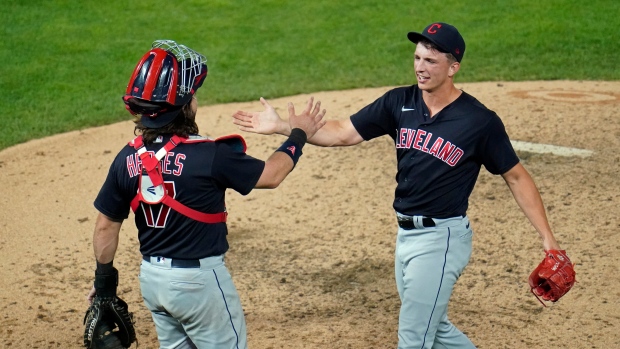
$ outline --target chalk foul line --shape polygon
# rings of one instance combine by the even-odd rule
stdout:
[[[565,156],[570,157],[570,156],[587,157],[591,156],[594,152],[590,150],[584,149],[565,147],[546,144],[533,143],[521,141],[511,140],[511,142],[515,150],[521,151],[525,151],[533,153],[548,153],[561,156]]]

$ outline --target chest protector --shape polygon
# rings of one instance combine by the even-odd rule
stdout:
[[[128,144],[135,148],[142,163],[142,167],[137,194],[131,202],[131,208],[135,214],[141,203],[150,204],[162,204],[183,215],[190,218],[203,223],[217,223],[226,222],[227,216],[227,212],[211,213],[205,213],[195,210],[184,205],[172,197],[164,184],[160,161],[165,155],[179,144],[184,143],[213,142],[215,140],[204,138],[184,138],[174,135],[165,145],[154,154],[147,151],[141,135],[137,137]],[[241,136],[236,135],[232,135],[216,139],[215,142],[224,142],[232,144],[236,149],[245,152],[246,148],[245,142]]]

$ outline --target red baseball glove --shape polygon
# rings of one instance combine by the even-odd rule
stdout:
[[[534,270],[529,277],[529,282],[532,292],[543,305],[545,304],[539,299],[541,298],[546,301],[556,302],[571,289],[575,282],[575,273],[573,264],[568,257],[565,250],[548,250],[544,259]]]

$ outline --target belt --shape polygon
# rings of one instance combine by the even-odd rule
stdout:
[[[171,262],[170,264],[172,268],[200,268],[201,264],[200,265],[200,260],[196,259],[189,260],[177,259],[171,259],[170,258]],[[151,261],[151,256],[143,256],[143,260],[150,263]],[[160,258],[165,258],[163,257],[154,257],[158,259]]]
[[[409,216],[405,217],[401,216],[397,216],[398,224],[402,229],[409,230],[416,229],[416,226],[414,224],[414,217]],[[424,228],[435,227],[435,223],[433,219],[429,217],[423,217],[421,221],[422,227],[419,228]]]

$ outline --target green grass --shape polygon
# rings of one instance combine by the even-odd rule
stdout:
[[[363,0],[275,1],[205,0],[155,1],[3,0],[0,4],[1,33],[4,40],[0,48],[0,104],[4,109],[0,117],[5,130],[0,141],[0,149],[28,140],[66,131],[128,120],[121,98],[134,65],[155,39],[173,39],[203,53],[208,58],[209,76],[198,94],[201,104],[254,100],[261,96],[271,98],[315,91],[396,85],[415,83],[412,71],[413,45],[405,39],[408,31],[421,30],[432,21],[445,21],[457,26],[466,40],[467,49],[457,81],[530,80],[539,79],[620,80],[617,55],[620,50],[618,3],[612,0],[575,1],[557,0],[402,1],[398,2]]]

